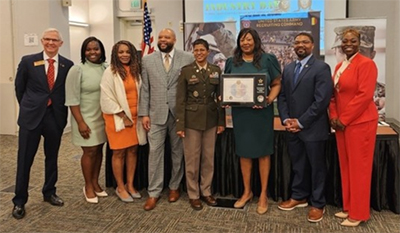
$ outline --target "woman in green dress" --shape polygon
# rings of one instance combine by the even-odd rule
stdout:
[[[266,82],[269,87],[268,94],[266,97],[267,107],[261,107],[257,106],[249,107],[232,107],[233,128],[235,139],[235,147],[236,153],[240,158],[240,164],[244,186],[244,191],[240,199],[234,205],[235,208],[242,208],[253,196],[251,185],[252,159],[257,158],[259,162],[259,169],[261,184],[261,191],[257,208],[257,213],[262,214],[266,213],[268,209],[267,189],[270,166],[270,155],[274,152],[273,117],[273,107],[272,103],[279,93],[281,85],[281,73],[279,64],[275,56],[264,52],[262,48],[261,40],[256,30],[249,28],[244,28],[239,33],[237,40],[237,46],[234,52],[234,56],[229,58],[226,62],[225,73],[259,73],[266,74],[267,79]]]
[[[107,66],[104,47],[101,41],[94,37],[89,37],[83,43],[81,49],[81,64],[73,66],[69,71],[66,81],[66,101],[65,105],[70,107],[72,115],[71,119],[72,133],[72,141],[74,145],[81,146],[83,153],[81,160],[81,165],[83,174],[85,181],[85,185],[83,188],[83,193],[87,202],[92,203],[98,203],[98,197],[109,196],[100,186],[98,181],[103,155],[102,150],[104,144],[107,140],[104,127],[104,121],[100,107],[100,83],[104,71]]]

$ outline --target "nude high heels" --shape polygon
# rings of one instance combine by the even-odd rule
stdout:
[[[234,208],[243,208],[247,203],[247,202],[251,201],[253,197],[253,193],[251,193],[247,199],[243,199],[241,198],[234,203]]]

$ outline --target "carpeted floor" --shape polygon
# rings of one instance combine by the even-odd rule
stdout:
[[[32,167],[29,194],[29,200],[26,206],[27,215],[21,220],[15,220],[11,215],[16,166],[17,137],[0,135],[0,232],[174,232],[238,232],[242,233],[265,232],[356,232],[400,232],[400,216],[388,210],[379,212],[372,211],[370,220],[355,228],[340,227],[340,220],[332,216],[339,208],[332,206],[327,206],[324,218],[321,222],[314,224],[307,221],[306,217],[308,208],[300,208],[287,212],[280,211],[277,207],[277,202],[270,201],[268,213],[261,216],[256,213],[257,198],[242,210],[210,207],[206,206],[200,211],[195,211],[190,208],[186,194],[177,202],[172,204],[168,203],[165,191],[155,210],[148,212],[142,209],[147,194],[145,190],[140,190],[144,198],[133,203],[122,203],[116,196],[112,187],[106,190],[111,196],[100,199],[99,204],[90,204],[85,201],[82,193],[83,181],[80,165],[81,149],[72,145],[70,141],[70,134],[66,133],[63,138],[59,160],[59,179],[57,185],[57,193],[65,202],[64,207],[55,207],[43,201],[41,192],[44,176],[44,158],[41,146]],[[104,183],[104,165],[103,167],[100,180]]]

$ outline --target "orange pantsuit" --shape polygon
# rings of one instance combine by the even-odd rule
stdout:
[[[365,221],[369,219],[370,215],[370,198],[372,167],[376,136],[378,113],[375,105],[373,101],[373,97],[377,79],[377,68],[374,62],[370,59],[358,53],[351,59],[350,63],[340,76],[334,91],[329,108],[330,119],[337,119],[345,125],[345,130],[336,130],[336,136],[339,158],[342,184],[343,210],[349,212],[349,218],[356,220]],[[335,69],[334,78],[341,66],[340,62]]]

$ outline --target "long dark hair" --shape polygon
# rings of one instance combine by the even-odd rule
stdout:
[[[253,55],[254,53],[253,60],[253,65],[258,69],[262,68],[261,67],[260,63],[261,59],[263,53],[265,53],[263,49],[262,48],[262,44],[261,39],[258,33],[255,29],[251,28],[243,28],[239,33],[238,37],[237,38],[237,44],[235,49],[234,52],[233,62],[235,66],[237,66],[241,65],[244,61],[242,57],[243,53],[240,46],[240,39],[244,37],[248,34],[249,34],[253,37],[254,43],[254,48]]]
[[[95,41],[97,42],[100,48],[101,52],[100,63],[102,63],[106,61],[106,58],[104,46],[102,42],[98,39],[95,37],[91,36],[84,40],[81,47],[81,61],[83,65],[86,61],[86,57],[85,55],[86,49],[87,47],[90,42]]]
[[[140,59],[139,59],[137,51],[134,45],[128,41],[124,40],[121,40],[114,45],[112,49],[111,60],[111,69],[114,74],[118,73],[123,80],[125,79],[127,75],[125,69],[123,65],[120,61],[118,57],[118,52],[119,48],[121,45],[125,45],[128,47],[130,54],[130,61],[128,65],[130,69],[129,70],[131,75],[138,80],[139,80],[140,76],[139,77],[141,70]]]

